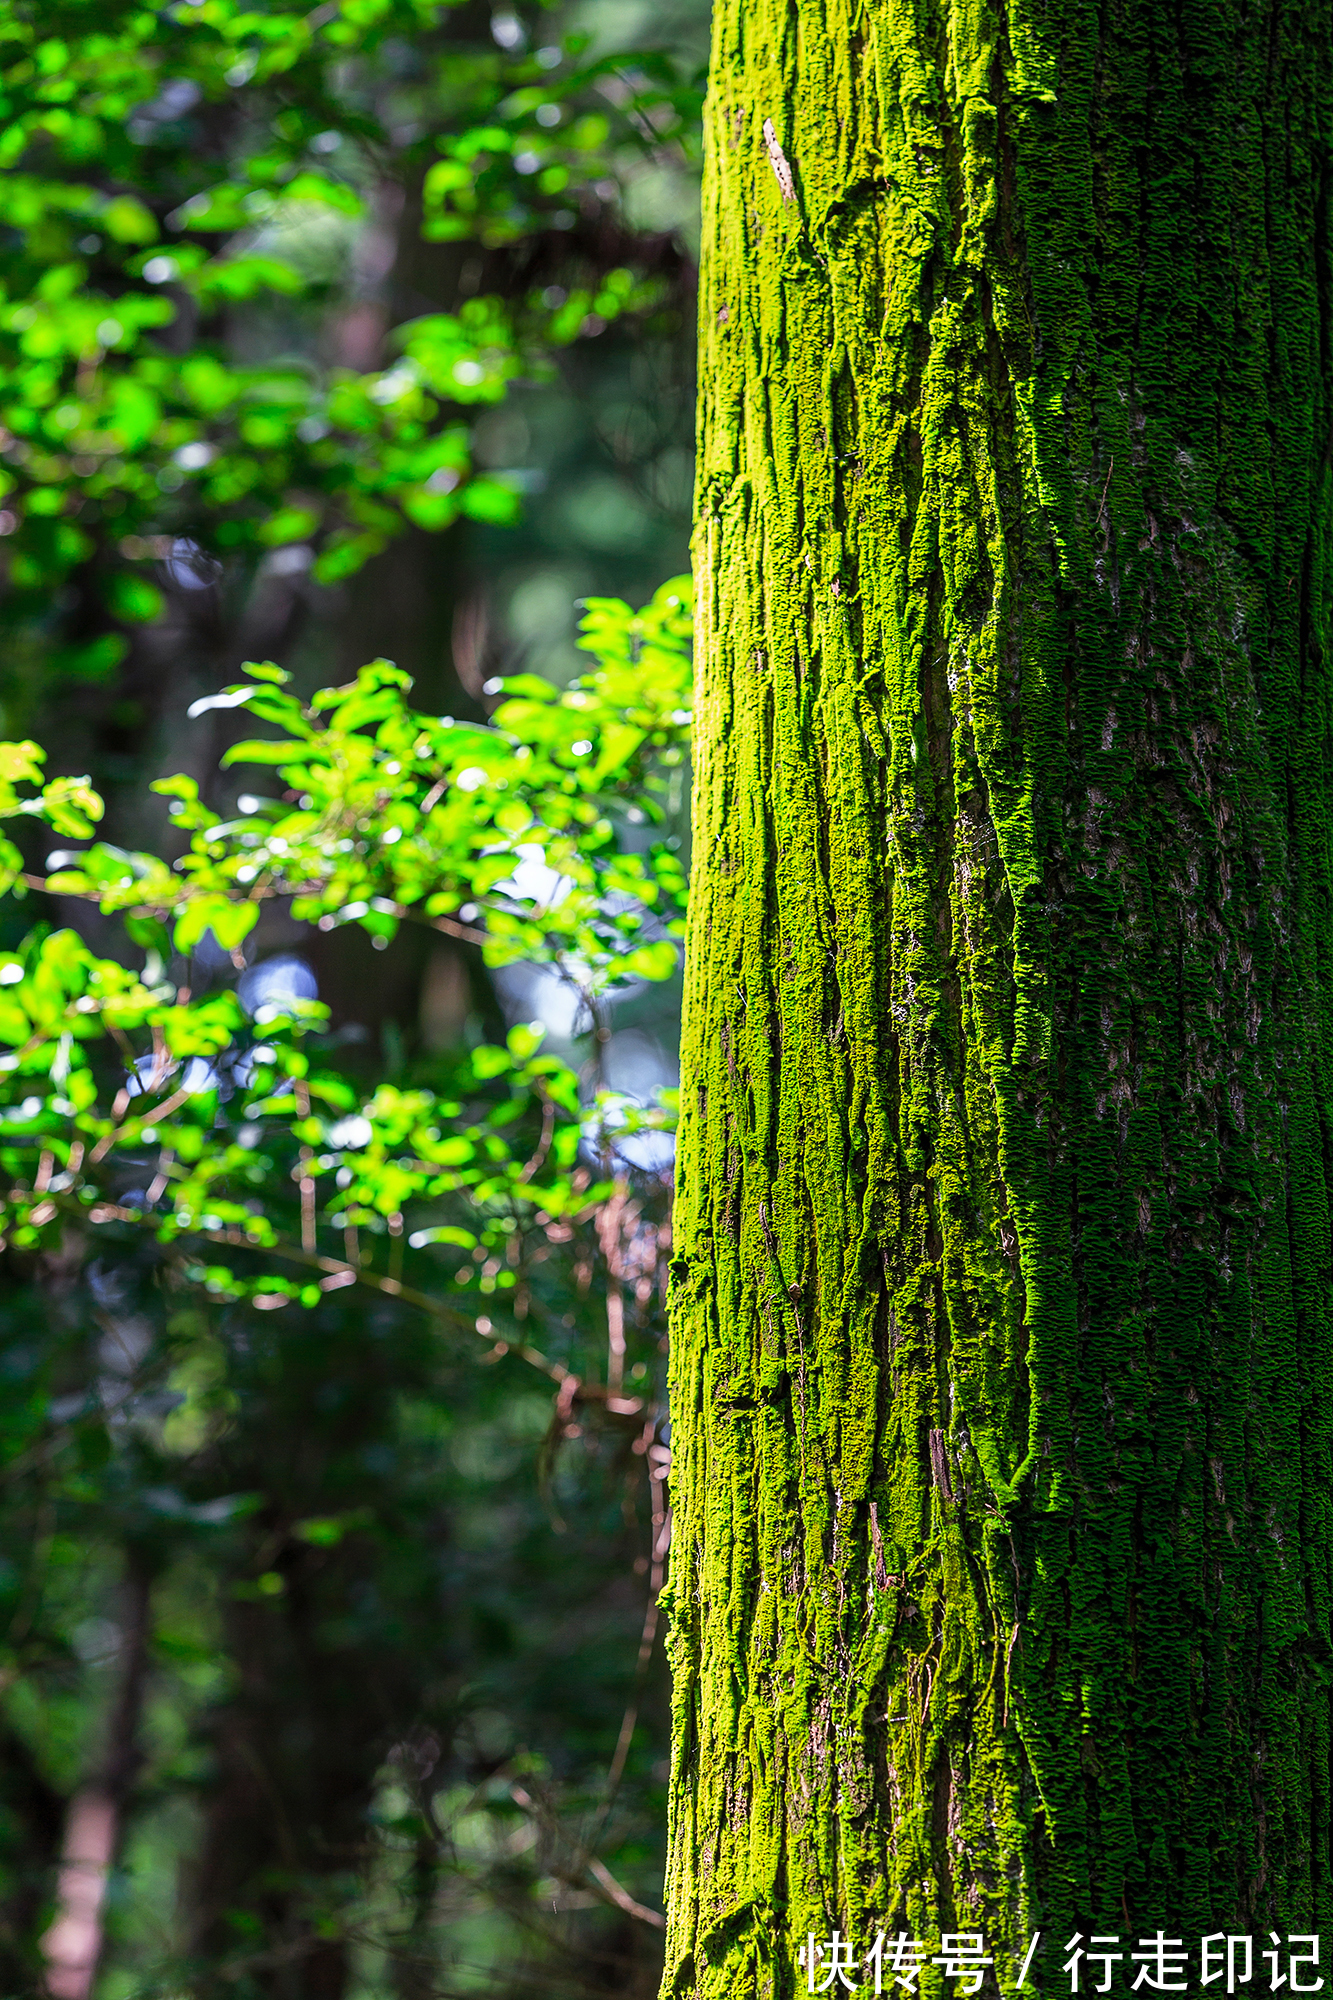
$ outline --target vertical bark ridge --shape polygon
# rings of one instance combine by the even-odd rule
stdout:
[[[985,1931],[1006,1991],[1028,1930],[1284,1930],[1333,1918],[1329,1844],[1330,1130],[1328,531],[1331,510],[1328,1],[1150,0],[718,0],[707,125],[697,554],[701,673],[673,1347],[676,1543],[667,1595],[676,1681],[667,1992],[790,1994],[804,1935]]]

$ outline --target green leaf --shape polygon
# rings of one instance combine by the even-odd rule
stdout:
[[[348,216],[358,217],[364,213],[365,206],[363,198],[355,188],[345,183],[306,170],[294,177],[285,187],[283,193],[284,202],[308,201],[331,207]]]
[[[471,1060],[473,1071],[479,1079],[489,1080],[504,1074],[513,1068],[513,1059],[508,1050],[482,1044],[472,1051]]]
[[[320,515],[316,512],[307,508],[288,507],[280,510],[269,518],[259,530],[259,539],[269,546],[281,546],[305,541],[318,530]]]
[[[461,489],[458,502],[459,510],[474,520],[499,525],[513,525],[521,516],[521,503],[516,491],[498,480],[483,478],[474,478]]]
[[[470,1250],[476,1247],[478,1239],[472,1232],[458,1227],[442,1225],[415,1232],[411,1239],[412,1248],[420,1248],[432,1244],[444,1244]]]
[[[53,656],[52,666],[60,673],[74,679],[90,682],[106,681],[129,652],[129,641],[121,633],[107,633],[83,645],[63,648]]]
[[[237,950],[258,920],[259,906],[250,902],[232,902],[225,897],[204,895],[187,903],[175,925],[174,940],[177,950],[190,953],[197,945],[210,929],[224,950]]]
[[[145,244],[154,242],[158,236],[158,226],[151,212],[137,199],[127,194],[121,194],[111,199],[103,208],[98,219],[102,228],[118,243],[131,244]]]
[[[669,940],[661,940],[640,947],[627,955],[620,963],[618,969],[621,974],[656,982],[669,978],[675,970],[679,955],[676,945]]]
[[[116,382],[109,398],[109,428],[116,434],[122,448],[131,452],[138,450],[153,436],[160,422],[161,406],[158,396],[142,381],[131,377],[123,377]]]
[[[130,914],[124,918],[125,929],[132,942],[148,951],[155,951],[164,961],[170,956],[171,940],[165,925],[155,918],[147,916]]]
[[[240,763],[264,764],[280,766],[294,762],[306,755],[319,754],[308,744],[284,740],[250,739],[231,746],[225,751],[220,761],[225,768]]]
[[[519,1024],[510,1029],[506,1038],[509,1051],[518,1063],[525,1063],[536,1051],[547,1033],[543,1023],[534,1022],[527,1024]]]
[[[153,583],[131,571],[116,571],[108,581],[105,591],[108,607],[115,616],[127,622],[142,623],[152,622],[161,616],[166,604],[163,594]]]

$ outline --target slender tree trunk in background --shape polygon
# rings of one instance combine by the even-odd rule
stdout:
[[[1330,934],[1328,618],[1331,48],[1328,4],[941,0],[718,0],[704,211],[696,867],[687,988],[673,1371],[676,1537],[668,1595],[676,1676],[667,1992],[715,1996],[792,1993],[803,1939],[982,1930],[1004,1990],[1033,1928],[1047,1937],[1037,1989],[1050,1992],[1074,1931],[1184,1935],[1333,1928],[1330,1876]]]
[[[105,1944],[105,1904],[109,1879],[123,1841],[125,1811],[142,1762],[140,1732],[149,1668],[153,1573],[140,1552],[131,1549],[123,1594],[125,1609],[115,1698],[108,1721],[106,1749],[98,1775],[72,1795],[67,1811],[61,1865],[56,1887],[56,1918],[41,1942],[47,1965],[46,1988],[53,2000],[87,2000],[94,1988]]]

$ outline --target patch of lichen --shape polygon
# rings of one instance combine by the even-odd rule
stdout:
[[[1318,1929],[1329,1917],[1330,1358],[1330,697],[1326,664],[1330,506],[1329,5],[1279,0],[1262,15],[1232,0],[1026,0],[1003,11],[977,0],[718,0],[706,141],[697,558],[701,673],[673,1344],[674,1547],[668,1597],[676,1693],[666,1991],[706,1997],[794,1994],[803,1937],[984,1930],[1007,1993],[1028,1933]]]

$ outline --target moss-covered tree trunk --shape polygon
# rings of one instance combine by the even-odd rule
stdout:
[[[697,552],[701,674],[673,1359],[676,1538],[668,1593],[677,1681],[667,1992],[714,1997],[803,1991],[803,1940],[982,1932],[1006,1992],[1032,1931],[1043,1932],[1029,1984],[1069,1992],[1064,1945],[1079,1930],[1120,1936],[1128,1991],[1131,1947],[1159,1927],[1192,1943],[1213,1932],[1253,1933],[1260,1989],[1269,1931],[1333,1929],[1330,1836],[1330,1003],[1330,239],[1333,31],[1328,0],[1013,0],[718,0],[707,131]],[[959,1991],[928,1966],[921,1992]]]

